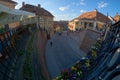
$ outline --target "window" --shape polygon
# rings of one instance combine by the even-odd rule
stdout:
[[[82,22],[80,22],[80,25],[82,25]]]
[[[87,22],[85,22],[84,25],[85,29],[87,26]]]
[[[76,25],[78,25],[78,22],[76,22]]]
[[[93,23],[89,23],[89,27],[93,27]]]

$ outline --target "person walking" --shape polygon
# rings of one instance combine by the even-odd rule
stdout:
[[[52,48],[53,43],[52,40],[50,43],[50,44]]]

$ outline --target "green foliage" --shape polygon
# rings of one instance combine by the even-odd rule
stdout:
[[[35,34],[34,36],[35,33],[32,33],[30,37],[30,39],[28,43],[28,46],[26,50],[26,56],[24,65],[23,69],[23,73],[24,77],[29,77],[29,80],[32,80],[32,72],[33,74],[32,65],[31,58],[31,54],[33,50],[32,46],[34,39]]]
[[[76,76],[75,77],[76,79],[75,80],[79,79],[82,80],[83,76],[83,73],[85,76],[85,74],[87,75],[89,72],[92,66],[91,67],[91,63],[94,59],[95,61],[95,57],[96,59],[98,55],[97,52],[100,50],[102,41],[100,40],[96,42],[95,45],[94,44],[91,48],[91,54],[90,55],[92,59],[91,60],[87,59],[86,59],[81,62],[76,64],[71,67],[71,71],[70,69],[67,73],[66,72],[62,72],[62,74],[54,79],[52,80],[67,80],[72,77],[74,76],[70,76],[74,73]],[[84,67],[87,73],[86,73],[84,74],[84,71],[83,71],[82,67]],[[70,75],[66,74],[68,73],[70,73]]]
[[[2,34],[2,33],[6,32],[5,28],[0,27],[0,34]]]
[[[93,59],[97,57],[97,53],[96,50],[92,50],[92,55]]]
[[[6,16],[7,13],[4,12],[0,12],[0,16],[2,19],[5,15]]]
[[[99,49],[101,46],[101,44],[97,42],[95,45],[95,47]]]
[[[25,52],[25,50],[23,49],[19,49],[17,52],[18,55],[20,56],[24,54]]]

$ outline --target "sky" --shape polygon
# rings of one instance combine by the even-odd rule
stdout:
[[[86,12],[93,11],[94,9],[98,9],[97,10],[105,15],[107,15],[107,14],[113,17],[114,17],[117,12],[118,12],[119,15],[120,13],[120,0],[12,0],[15,1],[19,4],[15,7],[18,9],[22,6],[22,2],[26,2],[24,3],[29,4],[36,5],[36,7],[39,3],[41,6],[41,7],[47,10],[53,14],[54,16],[54,20],[71,20],[77,17]]]

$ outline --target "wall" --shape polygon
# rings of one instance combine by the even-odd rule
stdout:
[[[12,29],[17,27],[21,24],[18,22],[13,22],[15,23],[10,23],[9,26],[10,29]]]
[[[82,42],[80,46],[80,50],[81,48],[84,52],[88,53],[90,51],[91,47],[92,45],[93,47],[93,43],[94,45],[99,37],[100,39],[101,33],[99,32],[94,30],[88,29],[87,29],[85,33],[85,35]]]

